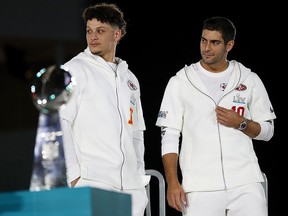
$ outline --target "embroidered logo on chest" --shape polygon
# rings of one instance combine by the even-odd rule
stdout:
[[[233,97],[233,101],[234,103],[238,103],[245,104],[246,97],[245,99],[245,97],[241,97],[241,96],[239,93],[234,96]]]
[[[235,88],[235,90],[240,91],[245,91],[247,88],[247,86],[243,84],[240,84],[239,86]]]
[[[137,90],[137,86],[130,80],[128,80],[127,83],[128,87],[132,90],[134,91]]]

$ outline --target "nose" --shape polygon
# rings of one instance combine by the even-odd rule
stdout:
[[[211,50],[211,43],[209,42],[208,41],[205,45],[205,50]]]
[[[98,39],[98,35],[97,32],[92,32],[91,35],[91,39],[96,40],[94,39]]]
[[[93,40],[97,40],[98,38],[98,33],[95,31],[90,31],[89,33],[88,31],[86,37],[87,35],[87,39]]]

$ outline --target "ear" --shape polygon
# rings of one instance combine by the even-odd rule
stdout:
[[[226,47],[226,51],[229,52],[234,46],[235,42],[236,41],[232,40],[228,42]]]
[[[122,38],[122,31],[120,29],[116,29],[118,30],[115,30],[115,36],[114,34],[115,41],[119,42],[118,41]]]

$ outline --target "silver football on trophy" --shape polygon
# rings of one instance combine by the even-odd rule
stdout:
[[[34,104],[40,112],[47,113],[58,111],[61,106],[66,103],[71,95],[73,90],[75,86],[75,81],[69,72],[68,68],[63,65],[58,66],[54,65],[41,69],[36,75],[34,84],[31,87],[32,99]]]

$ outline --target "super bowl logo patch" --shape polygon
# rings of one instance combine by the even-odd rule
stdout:
[[[130,97],[130,103],[134,105],[136,104],[136,99],[133,93]]]
[[[130,89],[135,91],[136,89],[137,91],[137,87],[130,79],[129,81],[128,79],[127,84]]]
[[[239,93],[234,96],[233,97],[233,101],[234,103],[238,103],[245,104],[246,97],[245,99],[245,97],[241,97],[240,93]]]
[[[247,88],[247,86],[243,84],[240,84],[239,86],[235,88],[235,90],[240,91],[245,91]]]

